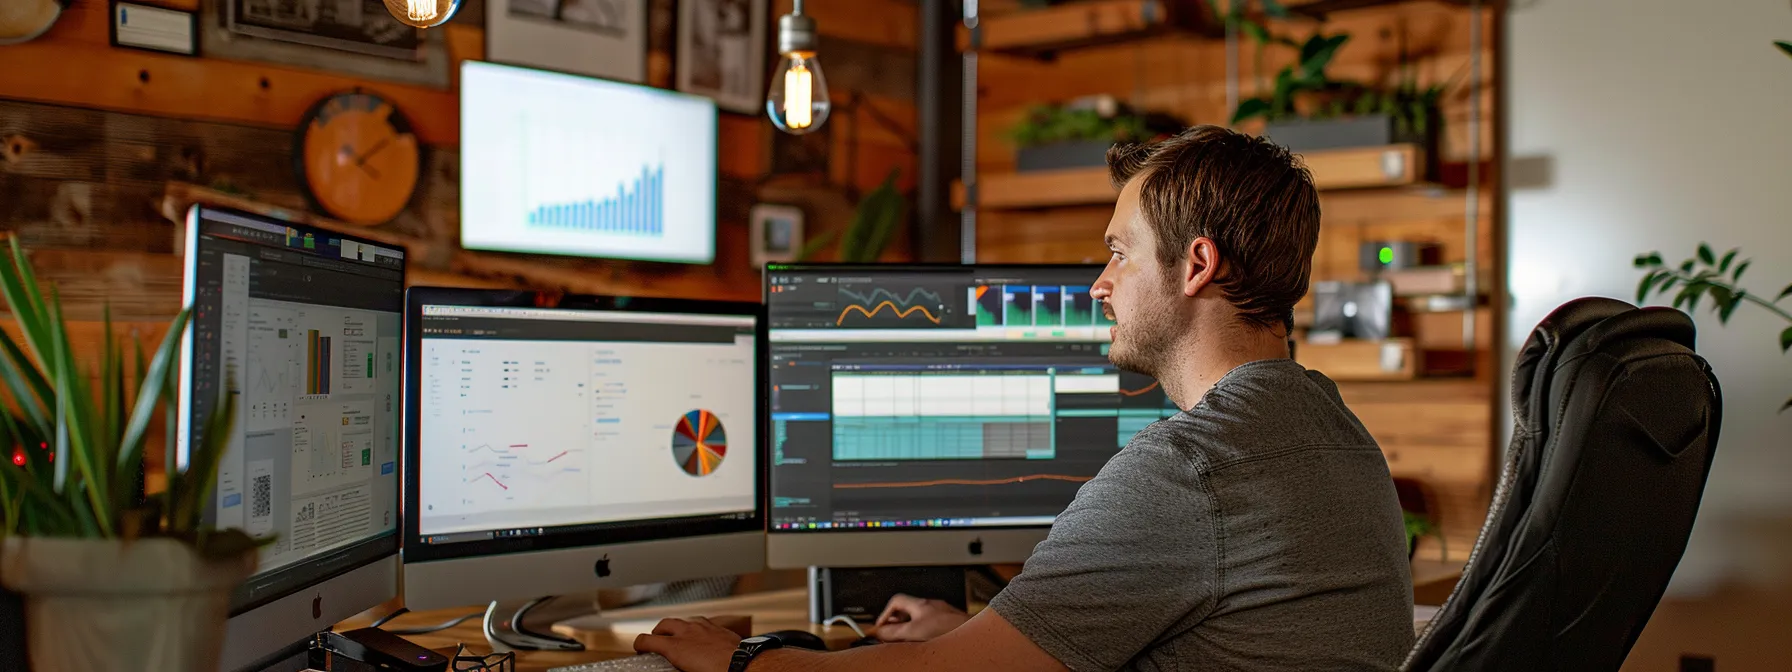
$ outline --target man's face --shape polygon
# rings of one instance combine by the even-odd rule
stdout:
[[[1091,296],[1103,302],[1103,310],[1116,324],[1111,329],[1110,360],[1121,369],[1158,377],[1171,353],[1171,347],[1185,325],[1178,312],[1181,293],[1165,274],[1162,261],[1157,258],[1157,242],[1150,224],[1146,222],[1139,208],[1139,187],[1143,176],[1136,176],[1123,187],[1104,237],[1111,252],[1108,264],[1092,287]]]

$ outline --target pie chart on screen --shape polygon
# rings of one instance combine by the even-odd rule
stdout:
[[[677,423],[672,440],[674,457],[681,469],[693,476],[705,476],[714,472],[721,465],[726,453],[726,435],[719,418],[711,411],[698,409],[684,414]]]

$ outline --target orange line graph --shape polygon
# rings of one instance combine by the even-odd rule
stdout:
[[[834,489],[906,488],[948,485],[993,485],[1014,484],[1036,480],[1051,480],[1080,483],[1089,481],[1092,477],[1062,475],[1054,474],[1036,474],[1003,479],[985,480],[950,479],[910,482],[878,483],[838,483],[833,485]]]
[[[1159,382],[1155,381],[1146,387],[1135,390],[1120,389],[1119,393],[1124,396],[1131,397],[1135,397],[1143,394],[1155,389],[1159,386]]]
[[[921,312],[928,320],[935,324],[939,323],[939,318],[927,311],[924,306],[912,306],[906,309],[898,309],[892,301],[883,301],[870,310],[858,305],[850,305],[842,310],[836,322],[837,327],[841,325],[848,313],[856,311],[868,318],[874,316],[887,307],[894,312],[899,320],[905,318],[917,311]]]

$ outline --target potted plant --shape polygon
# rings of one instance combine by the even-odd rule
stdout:
[[[1792,313],[1778,304],[1792,296],[1792,285],[1786,286],[1770,300],[1747,290],[1738,284],[1753,261],[1746,259],[1738,260],[1740,249],[1731,249],[1720,258],[1707,243],[1700,243],[1694,256],[1685,260],[1676,267],[1666,266],[1658,251],[1636,256],[1634,264],[1637,269],[1648,269],[1638,286],[1637,303],[1644,303],[1652,292],[1663,296],[1677,289],[1671,306],[1689,313],[1696,311],[1702,297],[1710,296],[1712,310],[1724,325],[1741,304],[1750,303],[1786,321],[1787,325],[1778,333],[1778,342],[1783,354],[1792,350]],[[1783,50],[1792,56],[1792,45],[1780,43]],[[1779,408],[1781,413],[1792,406],[1792,398]]]
[[[1403,510],[1404,525],[1409,549],[1409,561],[1415,558],[1418,544],[1421,539],[1427,536],[1435,536],[1441,544],[1445,542],[1440,529],[1430,518],[1418,513],[1408,510]]]
[[[1279,71],[1268,94],[1242,100],[1232,116],[1232,124],[1259,118],[1265,120],[1265,136],[1295,152],[1412,143],[1425,148],[1427,157],[1435,154],[1443,123],[1439,102],[1453,80],[1421,88],[1417,82],[1417,70],[1413,63],[1402,63],[1392,85],[1332,79],[1325,71],[1338,51],[1350,38],[1349,33],[1327,34],[1317,31],[1303,42],[1271,34],[1260,24],[1241,18],[1238,25],[1257,42],[1257,61],[1261,70],[1263,46],[1273,43],[1299,50],[1299,60]]]
[[[1179,131],[1184,124],[1170,115],[1137,111],[1123,104],[1113,97],[1104,95],[1083,98],[1061,105],[1043,105],[1032,108],[1009,132],[1010,139],[1017,145],[1016,169],[1021,172],[1105,166],[1107,149],[1118,143],[1148,142],[1161,139]]]
[[[838,251],[838,261],[850,263],[869,263],[877,261],[893,239],[907,202],[896,188],[896,181],[900,174],[900,168],[891,170],[879,186],[864,196],[857,206],[853,218],[842,234],[841,230],[834,229],[807,242],[795,257],[799,261],[808,261],[837,238],[841,239]]]
[[[140,344],[129,376],[108,315],[99,353],[77,353],[53,286],[46,299],[16,238],[10,260],[0,260],[0,290],[12,312],[23,344],[0,331],[0,388],[11,398],[0,414],[0,538],[0,584],[24,597],[27,652],[34,672],[216,671],[231,591],[255,570],[258,541],[239,530],[209,530],[202,522],[202,510],[212,490],[233,417],[231,396],[225,392],[183,471],[174,469],[172,441],[168,447],[167,487],[152,495],[143,494],[144,454],[151,422],[174,386],[175,355],[189,316],[184,309],[174,320],[153,357],[146,360]],[[83,366],[82,358],[97,355],[94,366]]]

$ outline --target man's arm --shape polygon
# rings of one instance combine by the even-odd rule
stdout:
[[[896,642],[862,647],[829,653],[784,648],[763,653],[748,667],[748,672],[908,672],[919,669],[947,672],[1064,672],[1068,669],[993,610],[987,609],[944,636],[925,642]],[[661,623],[651,635],[642,635],[635,640],[638,652],[659,653],[686,672],[726,672],[730,658],[739,641],[738,635],[700,619],[693,621],[670,619]]]

